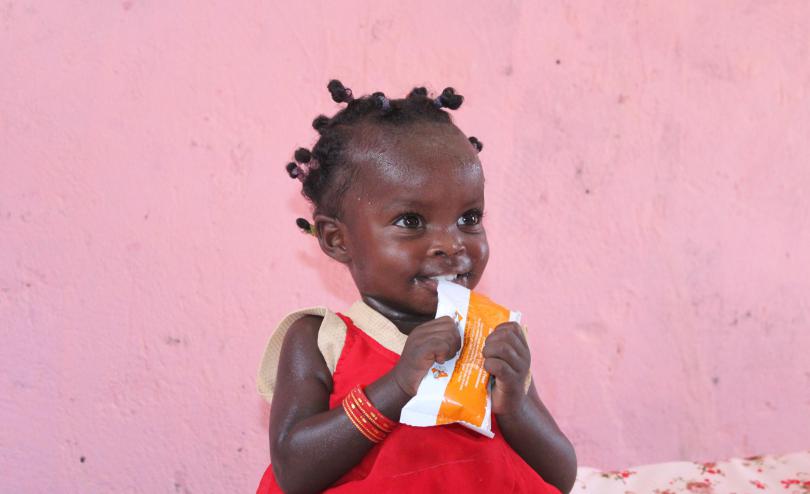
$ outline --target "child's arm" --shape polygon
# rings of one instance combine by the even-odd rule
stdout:
[[[329,397],[332,390],[332,378],[317,345],[317,335],[322,318],[309,316],[296,321],[284,337],[270,415],[270,444],[273,472],[280,487],[286,492],[313,492],[325,489],[358,463],[374,445],[355,428],[340,405],[329,411]],[[451,318],[442,318],[420,325],[410,333],[398,363],[392,370],[365,388],[367,396],[377,409],[392,420],[398,420],[402,408],[415,392],[421,379],[435,359],[443,361],[454,355],[462,343]]]
[[[574,448],[559,428],[539,397],[532,381],[528,395],[523,387],[530,370],[530,352],[522,330],[517,323],[506,323],[501,325],[487,338],[483,352],[485,359],[484,366],[495,378],[492,400],[492,408],[504,437],[513,449],[546,481],[565,493],[569,493],[575,482],[577,463]]]

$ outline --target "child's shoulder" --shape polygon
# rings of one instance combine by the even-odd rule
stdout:
[[[257,376],[257,388],[260,395],[270,403],[275,387],[279,361],[284,345],[291,345],[305,344],[315,341],[318,349],[323,357],[329,372],[333,373],[345,340],[346,326],[342,319],[334,312],[326,307],[320,306],[297,310],[290,313],[283,318],[272,333],[265,348]]]

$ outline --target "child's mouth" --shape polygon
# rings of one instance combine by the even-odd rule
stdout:
[[[415,279],[416,283],[432,291],[437,291],[438,283],[441,280],[455,283],[466,287],[469,279],[472,275],[471,271],[466,273],[441,275],[426,277],[428,276],[417,276]]]

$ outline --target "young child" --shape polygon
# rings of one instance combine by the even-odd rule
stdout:
[[[257,492],[495,492],[568,493],[577,475],[575,452],[529,383],[530,353],[521,327],[515,323],[500,324],[486,340],[483,352],[485,369],[495,378],[492,394],[493,440],[457,424],[429,427],[414,427],[397,423],[401,411],[434,361],[443,362],[457,353],[462,341],[451,318],[435,319],[438,278],[449,279],[471,289],[477,285],[486,267],[489,251],[482,219],[484,208],[484,176],[478,156],[483,144],[474,137],[466,138],[443,108],[457,109],[464,99],[448,87],[434,100],[424,88],[415,88],[405,99],[389,99],[381,93],[356,99],[338,80],[327,85],[335,101],[349,104],[331,118],[319,115],[312,124],[321,136],[312,150],[298,149],[286,172],[303,183],[303,193],[314,206],[312,222],[299,218],[296,224],[316,238],[323,253],[348,267],[362,299],[340,314],[321,307],[294,312],[285,318],[271,337],[259,371],[258,389],[271,404],[270,439],[271,461]]]

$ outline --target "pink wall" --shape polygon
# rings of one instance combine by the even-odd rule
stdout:
[[[677,459],[704,459],[810,448],[810,140],[810,2],[731,2],[707,8],[704,2],[581,2],[578,7],[549,2],[418,4],[367,2],[165,2],[128,0],[113,3],[6,1],[0,7],[0,356],[0,455],[3,492],[251,492],[267,460],[267,409],[254,391],[253,378],[268,331],[287,310],[316,303],[344,309],[355,297],[349,278],[292,225],[308,209],[282,168],[296,146],[313,144],[312,117],[337,110],[324,88],[327,78],[338,76],[357,91],[403,95],[416,83],[439,89],[451,84],[469,99],[455,117],[462,129],[483,139],[492,258],[482,289],[524,312],[532,333],[533,367],[541,395],[577,447],[581,464],[606,468]]]

